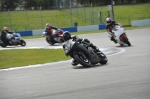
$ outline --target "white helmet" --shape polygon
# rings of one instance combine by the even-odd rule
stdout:
[[[3,29],[4,31],[8,31],[8,27],[4,27]]]
[[[110,19],[112,18],[106,18],[106,23],[109,24],[110,24],[112,20]]]
[[[46,23],[46,28],[50,27],[50,24],[48,23]]]

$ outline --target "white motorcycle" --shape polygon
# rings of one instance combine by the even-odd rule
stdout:
[[[113,27],[112,32],[113,33],[114,33],[113,37],[115,41],[121,45],[122,47],[124,44],[128,44],[126,45],[131,46],[131,43],[130,43],[128,38],[124,29],[121,25],[117,25]],[[108,36],[111,38],[111,35]]]
[[[22,39],[20,34],[18,33],[14,33],[16,32],[9,34],[8,32],[7,35],[7,40],[8,38],[9,42],[2,42],[4,41],[0,40],[0,45],[1,47],[5,47],[9,45],[10,46],[14,46],[18,45],[25,46],[26,44],[27,43],[23,40]]]

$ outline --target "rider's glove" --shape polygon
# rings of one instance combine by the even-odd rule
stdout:
[[[77,36],[73,36],[72,38],[74,42],[75,41],[77,40]]]

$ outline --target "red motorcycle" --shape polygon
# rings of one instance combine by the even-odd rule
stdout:
[[[54,30],[52,31],[52,35],[50,35],[46,32],[43,32],[43,36],[47,37],[46,38],[47,43],[51,44],[49,45],[54,45],[56,43],[63,43],[65,41],[62,39],[62,35],[64,31],[60,29],[56,30]]]

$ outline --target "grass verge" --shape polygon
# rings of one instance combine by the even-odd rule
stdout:
[[[51,62],[55,62],[58,61],[71,59],[70,57],[66,57],[64,53],[63,49],[19,49],[17,50],[1,50],[0,53],[0,69],[10,68],[15,67],[26,66],[35,64],[39,64]]]

